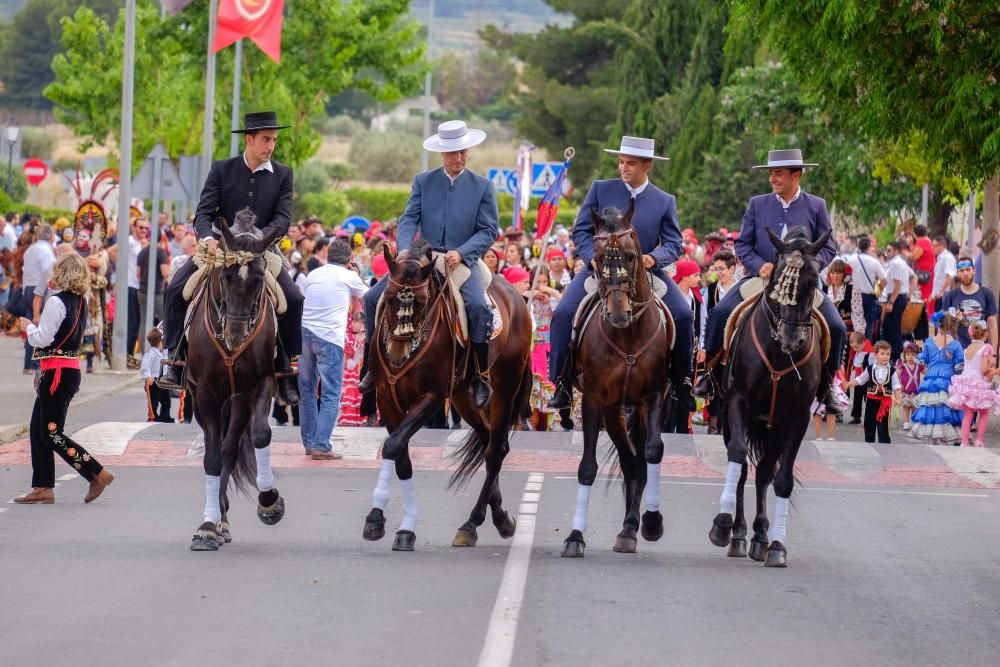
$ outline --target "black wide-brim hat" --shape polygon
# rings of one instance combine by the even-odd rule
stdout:
[[[244,119],[244,128],[231,131],[234,133],[245,133],[271,129],[285,129],[291,127],[290,125],[279,125],[275,111],[264,111],[262,112],[253,112],[245,114]]]

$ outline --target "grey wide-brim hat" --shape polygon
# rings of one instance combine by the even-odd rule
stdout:
[[[802,154],[800,149],[780,149],[768,151],[768,160],[767,164],[761,165],[753,165],[753,169],[794,168],[815,167],[819,165],[815,163],[804,163],[802,160]]]
[[[621,143],[619,150],[605,148],[604,151],[611,154],[632,156],[641,158],[667,161],[670,158],[654,155],[655,143],[653,139],[628,136],[622,136]]]
[[[465,121],[453,120],[442,123],[438,126],[438,132],[424,140],[422,148],[434,152],[453,152],[467,149],[482,143],[487,136],[482,130],[467,128]]]

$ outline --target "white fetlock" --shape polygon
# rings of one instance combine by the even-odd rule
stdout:
[[[257,472],[256,479],[257,487],[260,492],[271,491],[274,487],[274,477],[272,468],[270,462],[270,444],[266,447],[254,450],[257,464]]]
[[[376,487],[373,492],[372,499],[372,507],[379,509],[384,510],[387,506],[390,495],[390,486],[395,467],[395,461],[391,460],[383,459],[380,469]]]
[[[770,526],[769,536],[772,541],[778,541],[784,543],[786,538],[787,519],[789,511],[790,499],[786,498],[776,497],[774,519]]]
[[[725,484],[719,502],[719,513],[734,514],[736,509],[737,491],[737,486],[742,470],[742,464],[733,462],[728,462]]]
[[[206,501],[204,511],[204,521],[214,524],[218,524],[221,522],[222,514],[220,506],[220,500],[221,478],[217,476],[205,474]]]
[[[647,482],[644,493],[645,511],[654,512],[660,511],[660,494],[661,490],[660,475],[661,463],[647,463]]]
[[[578,488],[576,508],[572,523],[572,529],[578,530],[582,533],[586,531],[588,522],[589,500],[592,487],[578,483]]]
[[[417,504],[413,477],[400,481],[401,492],[403,503],[404,515],[399,528],[400,531],[408,531],[415,532],[416,527],[419,514]]]

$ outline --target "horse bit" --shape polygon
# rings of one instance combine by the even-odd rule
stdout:
[[[606,241],[606,246],[602,264],[599,268],[599,278],[602,289],[598,291],[602,307],[602,319],[606,320],[608,316],[607,301],[609,293],[617,291],[621,292],[627,297],[627,309],[630,313],[636,305],[640,309],[632,316],[638,318],[654,299],[652,292],[647,300],[640,302],[635,301],[635,278],[627,273],[624,266],[624,254],[618,239],[629,236],[635,239],[634,232],[631,228],[617,232],[611,232],[594,236],[594,241]],[[608,285],[604,282],[609,280],[624,281],[624,286],[619,283]]]

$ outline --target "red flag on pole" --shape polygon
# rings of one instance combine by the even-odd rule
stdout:
[[[284,0],[219,0],[218,21],[215,39],[212,48],[214,53],[245,37],[250,38],[266,54],[276,62],[280,61],[281,30]]]
[[[535,234],[536,238],[542,238],[547,235],[552,226],[559,208],[560,201],[562,194],[564,179],[573,158],[569,158],[564,164],[563,168],[551,184],[539,204],[537,217]]]

